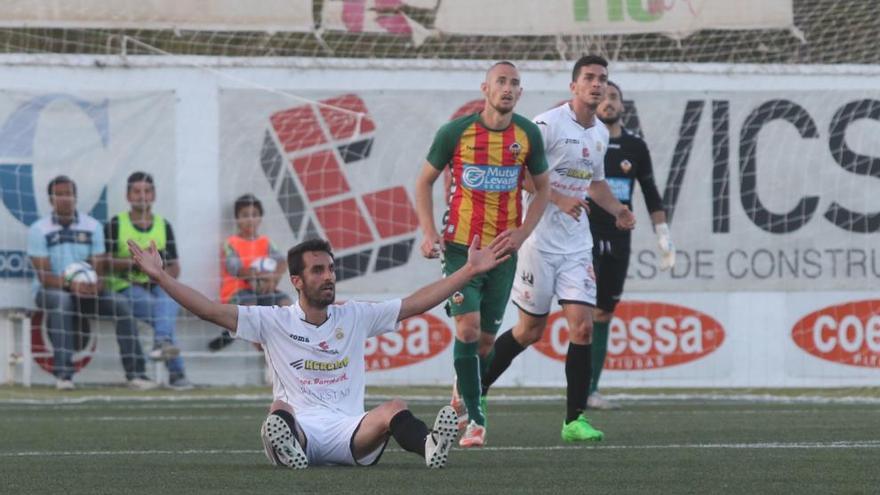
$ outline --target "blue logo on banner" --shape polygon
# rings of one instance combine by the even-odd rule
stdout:
[[[20,106],[10,114],[0,129],[0,162],[5,162],[0,165],[0,198],[8,211],[21,223],[28,226],[39,218],[36,199],[37,189],[34,183],[34,163],[27,161],[33,159],[35,138],[38,122],[43,111],[48,105],[56,101],[65,100],[74,104],[89,118],[99,136],[104,147],[109,144],[109,101],[105,100],[98,103],[86,101],[71,95],[59,94],[48,94],[33,98]],[[30,267],[24,252],[15,250],[0,250],[0,278],[31,277]],[[88,214],[101,221],[106,221],[108,216],[106,196],[108,191],[105,185],[97,202]],[[45,184],[40,186],[39,191],[44,191]]]
[[[473,190],[489,192],[505,192],[514,191],[518,184],[520,173],[520,166],[501,166],[468,164],[463,165],[462,180],[462,184],[466,187]]]

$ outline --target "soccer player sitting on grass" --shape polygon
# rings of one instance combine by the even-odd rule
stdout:
[[[476,237],[470,245],[467,262],[455,272],[403,298],[379,303],[348,302],[334,306],[336,280],[334,258],[329,243],[319,239],[308,240],[291,248],[288,253],[290,279],[298,294],[297,302],[287,307],[239,306],[216,303],[170,276],[162,268],[162,261],[154,245],[144,251],[132,242],[130,248],[138,265],[180,304],[201,318],[231,331],[238,338],[261,344],[274,375],[272,411],[262,425],[261,434],[266,455],[276,465],[297,468],[323,464],[372,465],[378,461],[391,435],[406,450],[423,456],[429,469],[444,467],[457,431],[457,417],[450,405],[440,409],[432,431],[411,413],[404,400],[394,399],[364,413],[365,374],[364,351],[366,338],[397,330],[399,321],[427,311],[464,286],[473,277],[490,270],[509,259],[510,244],[509,233],[503,233],[481,250]]]

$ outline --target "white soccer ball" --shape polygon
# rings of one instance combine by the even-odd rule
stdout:
[[[96,271],[87,262],[73,262],[64,269],[63,275],[65,282],[69,284],[74,282],[81,283],[97,283],[98,277]]]
[[[250,266],[252,268],[259,273],[273,272],[277,269],[278,263],[274,258],[268,257],[261,257],[253,260]]]

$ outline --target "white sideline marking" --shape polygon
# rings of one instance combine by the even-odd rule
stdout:
[[[485,447],[477,449],[456,449],[457,452],[468,452],[531,451],[599,450],[648,450],[689,449],[708,450],[712,449],[731,450],[799,449],[880,449],[880,440],[861,441],[813,442],[790,442],[728,443],[706,444],[605,445],[561,446],[517,446]],[[209,450],[132,450],[110,451],[46,451],[0,452],[0,457],[50,457],[73,456],[118,456],[141,455],[218,455],[241,454],[262,454],[263,450]],[[401,449],[387,449],[391,452],[405,452]]]
[[[880,397],[817,395],[807,395],[799,396],[764,394],[721,394],[717,393],[675,394],[639,394],[621,393],[604,395],[608,400],[629,403],[671,403],[687,401],[722,402],[739,402],[765,404],[847,404],[880,405]],[[24,398],[2,399],[0,405],[75,405],[91,403],[104,403],[117,404],[126,402],[149,403],[182,403],[220,401],[225,403],[246,402],[258,402],[269,404],[272,399],[271,394],[237,394],[235,395],[184,395],[162,396],[123,396],[101,395],[74,397]],[[506,403],[564,402],[564,394],[554,395],[532,395],[528,396],[495,394],[490,395],[489,402]],[[450,395],[367,395],[366,402],[373,404],[399,397],[413,403],[447,403]],[[227,404],[222,406],[203,404],[197,407],[228,407]]]

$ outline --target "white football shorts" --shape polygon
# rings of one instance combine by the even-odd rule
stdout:
[[[368,466],[377,463],[385,448],[387,442],[372,452],[359,459],[355,459],[352,452],[353,438],[361,423],[366,413],[357,416],[329,415],[305,415],[293,414],[306,436],[306,454],[310,466],[327,465],[350,465]]]
[[[530,314],[537,316],[549,315],[554,294],[561,305],[571,303],[596,306],[596,280],[592,262],[592,250],[587,250],[572,254],[555,254],[542,252],[534,248],[527,241],[518,252],[517,269],[512,289],[512,300],[517,307]]]

